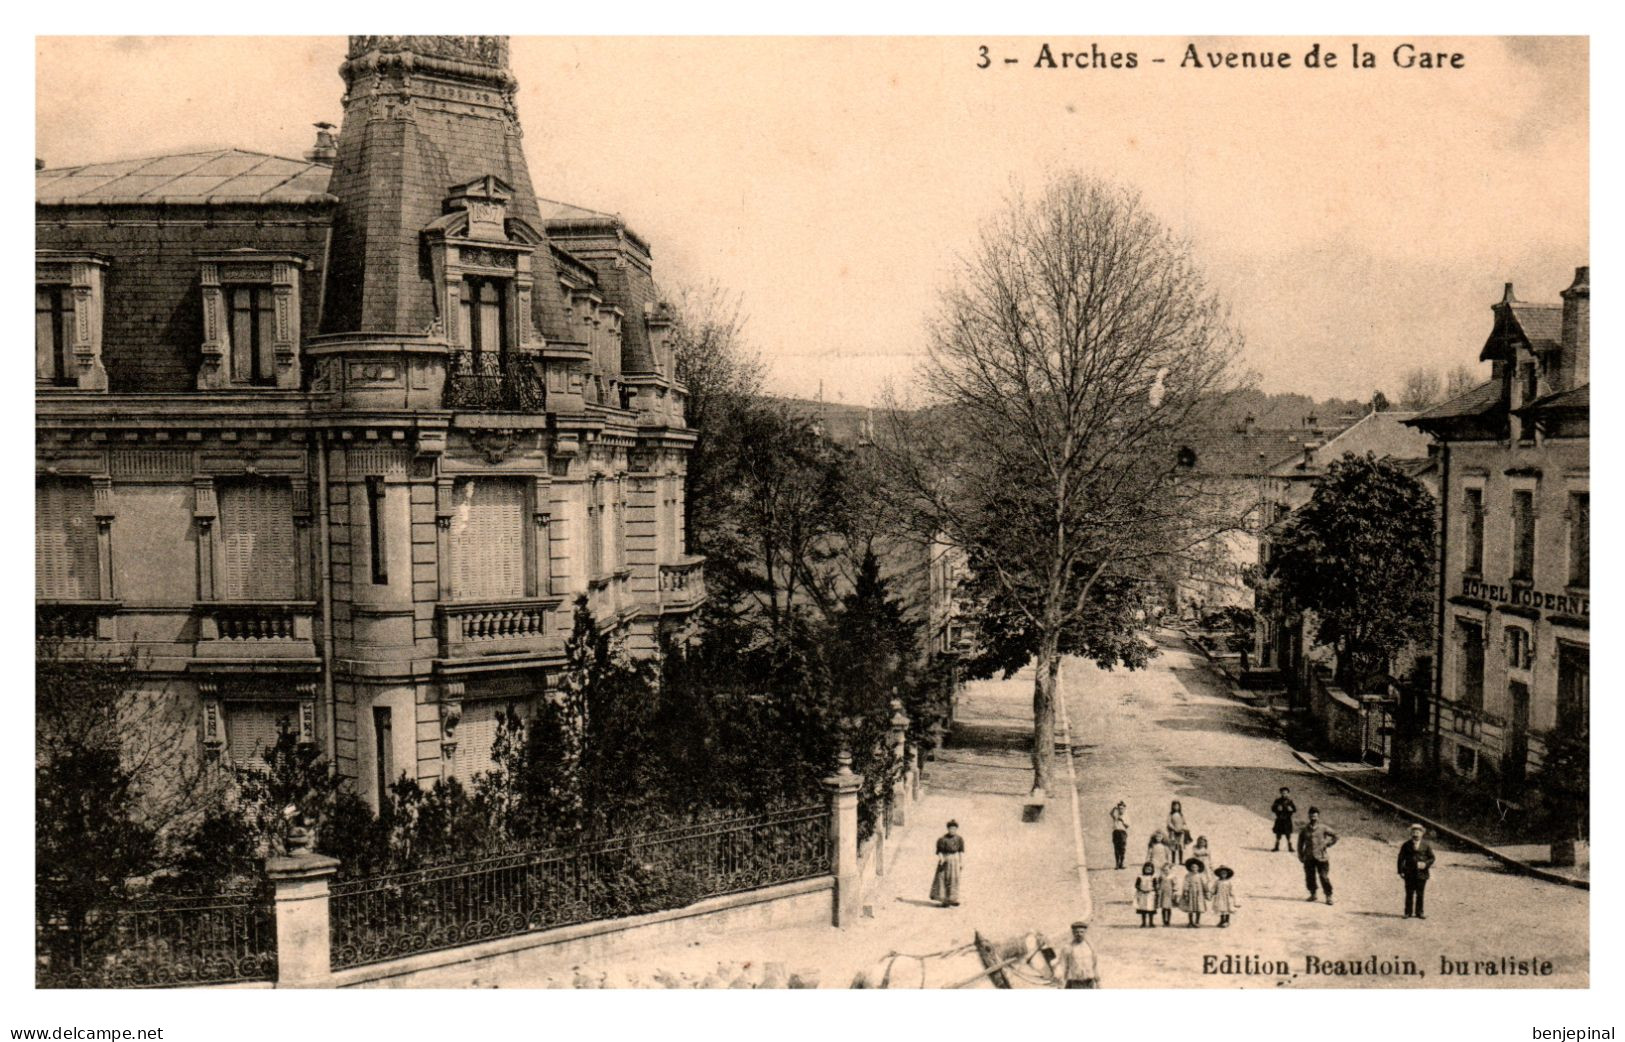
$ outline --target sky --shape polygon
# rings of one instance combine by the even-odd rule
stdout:
[[[1393,38],[833,37],[514,37],[511,51],[527,157],[538,195],[620,214],[653,245],[657,279],[667,286],[713,284],[741,299],[749,342],[766,361],[770,390],[855,404],[871,404],[891,380],[906,394],[939,292],[982,221],[1019,185],[1073,168],[1134,187],[1168,227],[1185,238],[1246,339],[1245,362],[1266,390],[1366,399],[1378,387],[1393,396],[1406,369],[1474,364],[1490,326],[1490,307],[1510,280],[1520,299],[1554,302],[1588,255],[1588,47],[1584,38],[1415,38],[1416,51],[1461,53],[1461,69],[1399,68]],[[341,122],[343,37],[55,37],[36,41],[36,155],[53,167],[223,145],[298,157],[313,143],[312,122]],[[1196,68],[1183,61],[1191,44],[1199,55],[1247,50],[1290,53],[1291,68]],[[1044,42],[1059,65],[1061,52],[1134,52],[1136,68],[1039,68]],[[1338,67],[1304,69],[1303,56],[1317,41]],[[1375,68],[1350,68],[1354,43],[1375,57]]]

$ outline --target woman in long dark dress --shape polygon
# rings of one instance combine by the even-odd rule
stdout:
[[[944,907],[954,907],[960,904],[961,863],[965,846],[963,838],[959,835],[957,821],[949,820],[946,834],[939,838],[936,845],[937,866],[930,894],[931,899]]]

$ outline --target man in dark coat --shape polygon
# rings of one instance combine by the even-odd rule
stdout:
[[[1289,794],[1289,788],[1281,787],[1279,796],[1271,806],[1271,811],[1274,816],[1274,824],[1273,831],[1275,840],[1274,851],[1279,851],[1281,842],[1284,837],[1289,852],[1293,851],[1293,842],[1294,818],[1296,807]]]
[[[1324,891],[1327,905],[1333,904],[1333,890],[1329,875],[1329,850],[1337,841],[1338,836],[1321,823],[1318,808],[1309,807],[1307,823],[1298,834],[1298,854],[1304,869],[1305,881],[1309,894],[1307,900],[1314,901],[1317,896],[1317,876],[1320,889]]]
[[[1426,918],[1424,910],[1424,896],[1431,869],[1436,860],[1432,847],[1424,838],[1424,827],[1414,823],[1410,828],[1410,838],[1400,846],[1398,858],[1398,873],[1404,879],[1405,891],[1404,917]]]

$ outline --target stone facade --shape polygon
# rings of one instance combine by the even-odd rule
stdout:
[[[1441,447],[1443,560],[1438,649],[1439,681],[1430,721],[1440,769],[1493,786],[1512,799],[1540,767],[1553,734],[1585,726],[1589,710],[1589,274],[1582,266],[1559,305],[1533,305],[1516,300],[1509,284],[1480,359],[1492,363],[1491,381],[1410,421],[1436,439]]]
[[[342,128],[302,161],[233,150],[37,172],[37,591],[41,633],[105,650],[137,649],[147,674],[196,725],[200,750],[244,762],[285,723],[329,755],[367,797],[402,776],[424,783],[486,769],[497,717],[543,698],[562,656],[578,596],[639,655],[683,631],[704,595],[702,562],[687,554],[682,507],[690,431],[667,337],[672,317],[656,297],[650,247],[617,217],[539,199],[529,180],[504,37],[351,37]]]

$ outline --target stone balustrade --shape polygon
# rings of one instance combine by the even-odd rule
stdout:
[[[659,569],[659,597],[662,610],[683,610],[697,605],[705,599],[704,571],[704,557],[694,556],[672,563],[660,564]]]
[[[314,657],[313,632],[314,602],[254,602],[202,602],[195,606],[198,618],[197,653],[200,657],[221,656]]]
[[[557,607],[558,598],[442,605],[438,608],[442,656],[450,657],[536,650],[548,636],[547,616]]]

